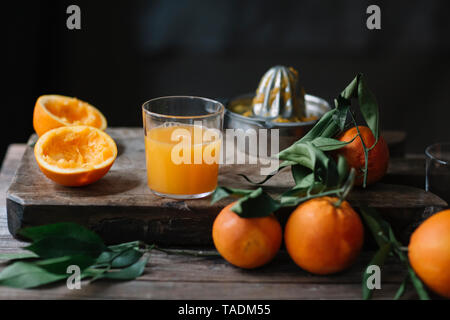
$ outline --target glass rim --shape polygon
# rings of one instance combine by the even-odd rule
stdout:
[[[449,146],[450,148],[450,142],[436,142],[438,143],[434,143],[426,147],[425,152],[426,156],[433,160],[437,161],[439,163],[444,165],[448,165],[450,161],[448,160],[439,159],[439,158],[434,155],[431,151],[432,148],[437,146],[439,145],[443,146],[441,145]]]
[[[179,119],[205,119],[222,115],[224,114],[225,107],[221,102],[208,98],[195,96],[174,95],[176,96],[164,96],[151,99],[147,101],[142,104],[142,110],[148,115],[160,118]],[[219,110],[215,112],[203,115],[191,116],[185,116],[169,115],[153,112],[146,109],[146,105],[153,102],[160,100],[171,99],[181,99],[179,98],[188,99],[194,99],[212,103],[219,105]]]

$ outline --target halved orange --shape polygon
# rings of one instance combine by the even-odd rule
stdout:
[[[62,185],[69,186],[81,186],[93,183],[103,177],[110,169],[117,155],[117,147],[113,139],[105,132],[93,127],[87,126],[68,126],[50,130],[41,136],[36,143],[34,150],[36,160],[42,172],[50,179]]]
[[[107,126],[107,121],[101,112],[96,108],[88,103],[75,98],[58,95],[43,95],[38,98],[35,105],[33,117],[33,125],[36,132],[39,136],[50,130],[58,127],[74,125],[86,125],[95,127],[102,130],[105,130]]]

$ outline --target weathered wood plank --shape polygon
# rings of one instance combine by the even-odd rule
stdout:
[[[387,183],[394,184],[401,184],[416,187],[421,189],[425,189],[425,155],[421,156],[416,156],[408,158],[391,158],[389,165],[388,172],[383,181]]]
[[[249,270],[234,267],[219,256],[215,249],[200,251],[218,255],[209,257],[175,254],[168,254],[154,250],[150,254],[150,259],[145,272],[139,279],[139,281],[197,282],[221,283],[225,282],[248,283],[307,283],[312,284],[333,283],[337,284],[348,283],[361,283],[362,272],[374,254],[372,251],[362,252],[352,267],[338,274],[325,276],[313,275],[301,269],[291,260],[286,251],[281,250],[273,261],[267,265],[257,269]],[[383,283],[399,283],[403,280],[406,273],[405,268],[392,259],[388,259],[382,270]],[[200,252],[195,249],[190,252]],[[1,269],[5,264],[0,264]]]
[[[391,158],[396,157],[404,157],[405,155],[405,144],[407,135],[406,132],[402,131],[390,130],[385,130],[387,131],[382,131],[381,134],[385,140],[388,144]]]
[[[301,269],[291,260],[286,251],[281,250],[276,257],[270,264],[254,270],[247,270],[234,267],[225,261],[220,257],[201,257],[185,256],[177,254],[152,253],[149,264],[148,271],[139,279],[149,281],[182,281],[220,282],[259,283],[308,283],[312,284],[333,283],[339,284],[346,283],[361,283],[362,272],[369,262],[375,252],[363,252],[353,266],[344,272],[338,274],[326,276],[320,276],[311,274]],[[383,279],[383,283],[400,283],[404,277],[407,270],[391,258],[382,269]],[[217,252],[214,250],[209,250],[209,252]]]
[[[361,284],[323,284],[257,283],[248,283],[244,284],[236,283],[180,282],[143,281],[121,282],[102,281],[91,285],[83,283],[81,290],[69,290],[64,286],[52,286],[44,289],[26,290],[28,291],[6,288],[0,290],[0,299],[30,299],[34,300],[49,299],[158,299],[165,300],[188,299],[199,300],[203,299],[210,300],[221,299],[219,300],[260,299],[294,300],[303,299],[331,299],[346,300],[361,299]],[[391,299],[398,288],[398,284],[384,284],[381,292],[375,292],[373,299]],[[418,299],[414,291],[407,290],[402,299]]]
[[[119,148],[119,156],[108,174],[97,183],[81,188],[71,188],[60,186],[47,179],[39,170],[31,147],[27,147],[7,196],[8,226],[13,236],[21,227],[64,221],[73,221],[84,225],[98,232],[108,242],[119,242],[137,239],[167,245],[211,245],[210,232],[213,220],[221,208],[233,200],[228,198],[211,206],[209,198],[184,201],[160,198],[151,193],[146,184],[146,175],[144,145],[141,129],[109,129]],[[422,219],[424,211],[432,212],[436,208],[445,207],[446,203],[434,195],[409,186],[378,184],[365,190],[355,189],[351,194],[349,199],[356,207],[362,204],[371,206],[379,209],[396,224],[397,229],[404,234],[400,237],[406,239],[409,225]],[[260,175],[260,165],[222,165],[220,171],[219,184],[241,188],[254,188],[236,173],[244,173],[257,179]],[[284,170],[266,183],[265,188],[276,195],[294,184],[289,170]],[[277,213],[283,222],[292,209],[288,208]]]
[[[2,164],[1,169],[0,178],[2,182],[1,187],[4,187],[3,183],[9,184],[11,181],[18,167],[18,165],[22,158],[26,148],[26,145],[22,144],[11,144],[8,148]],[[2,189],[0,190],[3,192],[5,191]]]
[[[18,252],[23,245],[23,243],[13,238],[10,233],[7,226],[6,199],[6,192],[9,187],[20,162],[24,153],[26,148],[26,144],[13,144],[8,147],[8,149],[1,167],[0,178],[0,253],[7,253]]]
[[[33,290],[23,290],[0,287],[0,299],[145,299],[309,299],[361,299],[360,275],[363,267],[371,256],[372,252],[364,252],[352,268],[343,273],[326,277],[310,275],[299,268],[291,261],[285,252],[281,252],[273,262],[260,269],[249,271],[233,267],[218,257],[207,258],[176,255],[154,252],[143,276],[136,281],[124,282],[97,282],[90,285],[83,281],[82,290],[68,290],[64,283]],[[393,297],[404,274],[403,267],[392,261],[388,261],[383,271],[383,280],[382,291],[374,293],[374,299],[389,299]],[[0,187],[6,189],[25,147],[23,145],[11,147],[8,151],[2,170]],[[6,226],[6,208],[0,205],[0,253],[15,252],[24,244],[14,239],[8,232]],[[410,286],[405,293],[404,298],[418,298]],[[4,200],[4,191],[0,196]],[[0,269],[6,265],[0,263]]]
[[[311,299],[361,299],[361,273],[373,253],[364,252],[351,268],[339,274],[328,276],[318,276],[310,274],[300,269],[291,260],[283,250],[272,263],[255,270],[246,270],[235,268],[219,257],[195,257],[153,252],[149,263],[144,274],[136,280],[131,282],[107,282],[102,281],[91,284],[83,282],[81,290],[67,290],[64,282],[32,290],[19,290],[7,288],[0,288],[0,298],[10,298],[19,297],[23,299],[35,299],[47,298],[70,299],[77,298],[100,299],[131,299],[237,299]],[[376,292],[373,298],[392,298],[405,275],[405,268],[390,259],[382,269],[382,292]],[[406,291],[405,298],[416,298],[414,291],[410,288]],[[339,290],[344,291],[339,296]]]

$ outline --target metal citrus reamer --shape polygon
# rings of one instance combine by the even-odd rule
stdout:
[[[253,115],[259,117],[270,119],[274,119],[279,118],[296,121],[300,121],[305,115],[305,105],[304,90],[299,84],[297,71],[291,67],[279,66],[274,66],[267,71],[261,79],[254,98],[252,104]]]

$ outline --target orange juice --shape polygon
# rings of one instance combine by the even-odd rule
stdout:
[[[221,139],[221,135],[219,131],[198,126],[179,124],[173,125],[165,125],[150,129],[146,133],[145,141],[146,147],[146,159],[148,183],[149,188],[158,193],[168,195],[199,195],[211,192],[216,188],[217,184]]]

